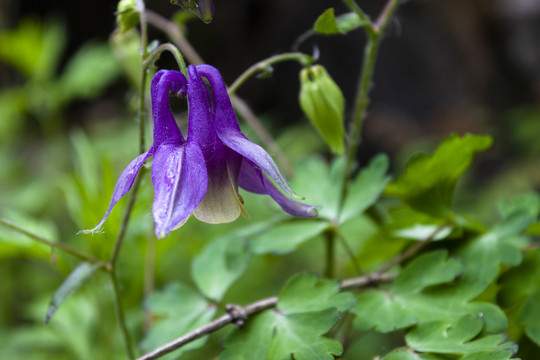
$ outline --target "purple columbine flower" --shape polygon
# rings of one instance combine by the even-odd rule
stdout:
[[[156,236],[161,239],[185,223],[191,214],[203,222],[220,223],[233,221],[242,213],[246,214],[242,199],[238,193],[238,186],[253,193],[270,195],[288,214],[303,217],[317,216],[316,208],[291,199],[278,190],[267,176],[271,177],[282,190],[291,196],[296,196],[270,156],[259,146],[249,141],[241,132],[224,83],[218,70],[208,65],[192,66],[188,68],[189,81],[186,87],[186,79],[180,72],[161,70],[153,77],[151,88],[152,112],[154,123],[153,144],[148,152],[141,154],[127,166],[120,176],[114,190],[110,204],[103,218],[92,231],[100,228],[116,204],[131,188],[137,174],[148,157],[153,156],[151,173],[155,194],[153,209]],[[170,110],[169,93],[188,97],[189,107],[189,123],[187,140],[183,137]],[[203,77],[209,82],[210,89],[206,86]]]

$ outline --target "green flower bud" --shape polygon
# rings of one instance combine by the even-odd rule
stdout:
[[[119,0],[117,7],[116,19],[118,26],[118,32],[123,33],[129,30],[138,25],[140,17],[139,16],[139,11],[136,6],[136,0]]]
[[[343,123],[344,111],[344,98],[340,89],[323,67],[318,64],[309,68],[303,69],[300,73],[301,87],[299,97],[300,106],[305,114],[329,146],[332,152],[339,154],[344,153],[344,127]]]
[[[189,10],[194,13],[204,22],[208,24],[213,20],[214,12],[214,5],[212,0],[170,0],[171,4],[180,6],[184,9]]]

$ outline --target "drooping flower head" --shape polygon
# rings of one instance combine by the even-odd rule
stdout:
[[[242,213],[246,214],[241,197],[238,193],[238,186],[253,193],[270,195],[288,214],[303,217],[312,217],[318,214],[313,206],[304,204],[290,198],[296,196],[268,153],[245,137],[240,129],[224,83],[218,70],[208,65],[192,66],[188,67],[188,83],[180,72],[162,70],[154,76],[151,87],[153,126],[153,143],[149,151],[140,155],[128,165],[121,175],[115,187],[109,207],[103,218],[92,231],[98,229],[106,219],[119,199],[129,191],[137,174],[148,157],[153,156],[151,173],[155,194],[153,209],[156,236],[160,238],[167,236],[171,231],[183,225],[192,213],[199,220],[210,223],[220,223],[233,221]],[[188,134],[186,140],[178,127],[170,108],[169,93],[179,96],[188,96],[189,118]],[[274,180],[282,191],[277,188],[270,179]]]

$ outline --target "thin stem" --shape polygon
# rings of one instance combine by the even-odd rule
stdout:
[[[147,10],[146,13],[148,23],[165,33],[169,36],[173,43],[177,45],[182,51],[184,55],[191,63],[196,64],[201,64],[205,62],[191,45],[180,30],[178,26],[173,22],[150,10]]]
[[[325,271],[324,273],[325,277],[331,279],[335,277],[335,242],[336,232],[332,230],[324,232],[325,248]]]
[[[113,270],[117,261],[123,241],[125,233],[131,214],[136,198],[137,191],[139,187],[142,177],[144,173],[144,167],[140,173],[138,174],[130,191],[130,196],[120,227],[114,246],[108,265],[108,270]]]
[[[256,63],[249,68],[236,79],[233,84],[229,86],[228,91],[229,95],[235,93],[240,86],[250,77],[256,74],[256,73],[266,71],[271,68],[271,65],[277,63],[290,60],[297,61],[303,66],[308,66],[315,61],[311,56],[298,52],[294,52],[290,53],[285,53],[276,55]]]
[[[277,161],[281,166],[285,174],[291,176],[294,172],[293,167],[286,156],[270,134],[258,119],[246,102],[235,94],[230,97],[233,106],[240,115],[245,121],[254,131],[269,150],[271,154],[275,156]]]
[[[389,1],[388,1],[383,10],[379,16],[374,26],[377,31],[380,32],[384,31],[389,21],[392,17],[398,6],[400,2],[400,0],[391,0]]]
[[[145,93],[147,77],[147,70],[146,66],[142,66],[140,88],[138,116],[139,140],[139,153],[142,154],[145,150],[145,133],[144,120],[146,112],[145,105]],[[142,64],[145,64],[148,57],[147,23],[147,18],[145,5],[143,0],[136,0],[139,9],[141,34]]]
[[[386,272],[396,265],[415,254],[434,239],[440,232],[451,224],[447,222],[435,229],[433,233],[429,236],[421,241],[418,242],[404,252],[396,256],[389,261],[380,268],[377,272],[380,273],[384,273]]]
[[[342,189],[339,201],[339,205],[338,209],[341,209],[349,190],[349,180],[356,155],[356,151],[361,139],[361,132],[363,123],[366,117],[368,106],[370,102],[369,95],[377,57],[384,31],[387,25],[389,20],[393,15],[399,3],[399,0],[389,0],[375,23],[371,22],[367,16],[358,6],[354,0],[344,0],[347,6],[361,18],[369,20],[365,28],[367,35],[367,43],[364,52],[363,63],[359,78],[353,110],[352,117],[349,129],[345,163],[342,181]]]
[[[116,315],[126,350],[129,359],[132,360],[136,358],[133,352],[132,342],[126,325],[124,313],[123,308],[121,301],[121,294],[119,288],[118,280],[115,273],[114,269],[110,272],[111,280],[113,285],[114,295],[114,302]]]
[[[359,275],[363,272],[357,260],[351,247],[345,238],[341,233],[337,233],[336,235],[336,239],[340,241],[348,256],[349,256],[354,268],[356,273]]]
[[[156,259],[156,238],[153,234],[149,234],[147,244],[145,263],[144,280],[144,294],[146,298],[153,292],[154,288],[155,267]],[[149,331],[152,325],[153,317],[151,313],[146,309],[145,310],[144,328],[145,332]]]
[[[181,53],[175,46],[170,43],[160,44],[156,49],[155,48],[152,52],[148,57],[142,64],[143,69],[147,70],[150,65],[155,63],[159,58],[164,51],[168,51],[174,56],[177,63],[182,73],[187,77],[187,71],[185,62]]]
[[[62,243],[54,242],[46,239],[38,235],[32,233],[14,224],[8,220],[0,217],[0,223],[8,228],[27,236],[31,239],[35,241],[51,247],[59,249],[81,260],[85,261],[105,267],[105,263],[98,259],[92,256],[83,253],[69,246]]]
[[[138,358],[137,360],[150,360],[157,359],[195,340],[210,334],[224,327],[229,324],[234,323],[240,320],[244,320],[249,316],[263,311],[275,307],[278,301],[278,297],[273,297],[263,299],[250,304],[244,307],[235,307],[235,312],[232,311],[205,325],[182,336],[168,343],[153,351]],[[374,282],[384,282],[393,280],[396,275],[372,274],[373,275],[364,276],[352,279],[346,280],[340,283],[340,289],[343,290],[353,288],[362,287]]]

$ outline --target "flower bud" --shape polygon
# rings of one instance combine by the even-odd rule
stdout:
[[[332,152],[339,154],[344,153],[344,127],[343,123],[344,111],[344,98],[340,89],[323,67],[318,64],[309,68],[303,69],[300,74],[301,87],[299,97],[300,106],[305,114],[329,146]]]
[[[139,10],[137,9],[135,0],[119,0],[117,7],[116,19],[118,26],[118,32],[123,33],[127,31],[136,26],[139,22]]]
[[[171,0],[171,4],[178,5],[184,9],[189,10],[194,13],[204,22],[208,24],[213,20],[214,12],[214,5],[212,0]]]

